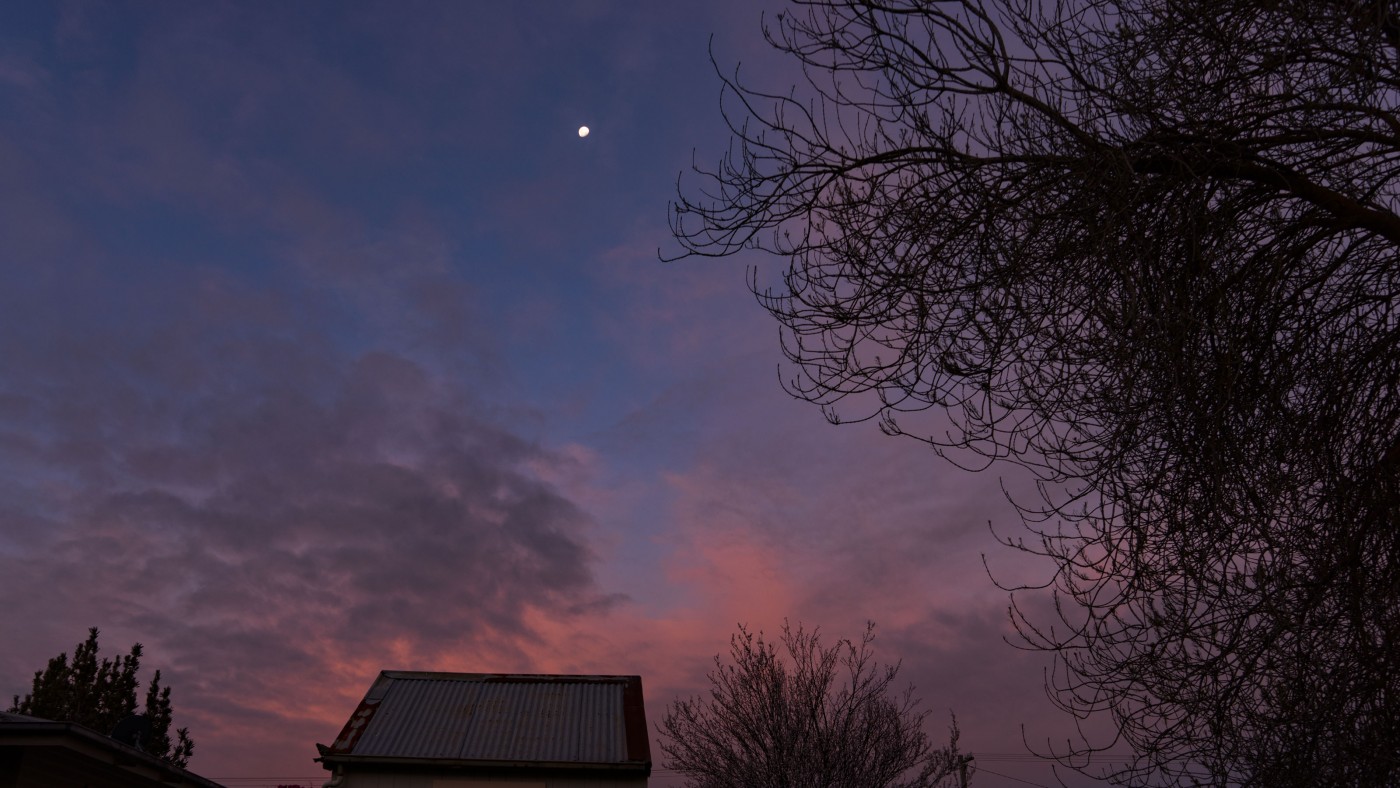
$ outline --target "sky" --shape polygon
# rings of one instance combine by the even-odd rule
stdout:
[[[314,744],[331,742],[380,669],[642,675],[653,727],[673,699],[698,693],[738,624],[775,634],[786,618],[846,638],[877,622],[876,650],[923,699],[935,743],[955,712],[982,787],[1053,783],[1022,742],[1064,741],[1074,726],[1044,695],[1045,656],[1008,646],[1007,595],[992,582],[1045,578],[1052,570],[998,544],[992,532],[1015,535],[1019,524],[997,472],[967,473],[869,423],[831,426],[817,409],[784,394],[777,327],[745,287],[748,266],[773,276],[783,261],[755,256],[661,262],[677,251],[666,222],[680,173],[726,149],[714,60],[758,84],[786,89],[795,73],[763,43],[759,15],[782,7],[777,1],[560,2],[0,3],[0,697],[25,693],[34,670],[99,626],[106,656],[145,644],[145,678],[157,667],[197,745],[190,769],[231,786],[323,782]],[[653,732],[654,786],[674,786]]]

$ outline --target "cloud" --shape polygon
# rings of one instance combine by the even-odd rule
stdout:
[[[744,259],[663,265],[665,199],[694,142],[721,133],[702,29],[757,23],[751,2],[646,9],[585,3],[537,18],[454,6],[340,8],[323,18],[311,5],[251,14],[232,6],[199,6],[174,14],[67,5],[47,43],[0,62],[0,155],[0,632],[19,633],[0,654],[0,692],[22,692],[30,672],[98,624],[109,653],[141,640],[198,742],[194,769],[211,777],[263,774],[315,779],[313,742],[331,739],[379,669],[642,673],[654,722],[674,696],[704,690],[704,675],[740,621],[773,633],[785,616],[847,637],[875,618],[881,658],[900,659],[931,707],[957,709],[971,735],[1014,745],[1027,691],[1038,696],[1038,665],[1004,647],[1004,598],[982,574],[987,520],[1008,516],[995,476],[958,474],[912,442],[890,441],[868,425],[834,429],[778,388],[776,328],[744,289]],[[767,52],[757,36],[720,35],[722,53]],[[600,113],[586,149],[573,133],[581,109]]]
[[[113,289],[118,312],[146,300],[159,304],[155,317],[133,318],[121,333],[31,308],[11,315],[0,350],[0,458],[7,504],[0,514],[0,631],[27,633],[0,657],[0,674],[16,680],[98,624],[110,650],[141,640],[175,692],[177,714],[224,766],[232,743],[292,737],[307,749],[352,695],[381,667],[412,667],[446,653],[516,652],[538,636],[526,622],[535,608],[563,618],[610,604],[594,579],[593,518],[542,472],[576,462],[514,434],[460,383],[391,350],[340,351],[334,337],[301,327],[286,296],[195,276]]]

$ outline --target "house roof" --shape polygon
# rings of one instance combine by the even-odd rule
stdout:
[[[34,757],[26,756],[26,774],[40,778],[51,773],[62,773],[72,778],[76,775],[95,784],[133,786],[155,786],[185,788],[223,788],[219,784],[188,771],[164,762],[154,756],[76,723],[56,721],[9,712],[0,712],[0,754],[13,748],[32,753]]]
[[[318,745],[325,765],[366,761],[420,764],[427,762],[460,766],[510,766],[614,769],[650,773],[651,760],[640,676],[622,676],[448,673],[385,671],[380,674],[331,746]]]

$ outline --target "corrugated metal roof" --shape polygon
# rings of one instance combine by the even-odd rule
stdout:
[[[432,673],[386,671],[381,673],[326,755],[354,757],[585,765],[651,765],[639,676],[592,676]]]

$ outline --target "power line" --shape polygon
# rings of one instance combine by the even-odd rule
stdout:
[[[1052,788],[1042,783],[1034,782],[1020,778],[1004,774],[978,766],[976,770],[978,774],[984,773],[994,775],[999,777],[1039,788]]]

